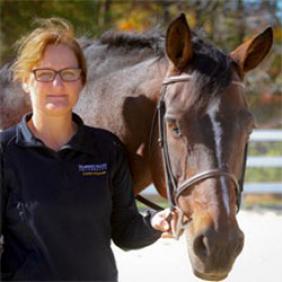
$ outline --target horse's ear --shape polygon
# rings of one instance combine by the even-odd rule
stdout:
[[[182,13],[179,17],[172,21],[167,30],[166,39],[166,52],[169,59],[174,65],[178,70],[182,70],[187,64],[191,59],[193,54],[192,49],[191,32],[187,22],[184,14]]]
[[[248,71],[253,69],[263,60],[270,50],[273,42],[273,32],[271,27],[269,27],[262,32],[261,32],[242,44],[230,53],[231,58],[236,62],[239,68],[241,75]]]

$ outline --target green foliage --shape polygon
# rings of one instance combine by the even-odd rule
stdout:
[[[20,0],[3,0],[0,2],[1,28],[1,55],[0,59],[3,63],[9,61],[15,55],[15,50],[10,48],[16,41],[32,29],[34,20],[37,18],[62,17],[68,20],[73,24],[78,35],[85,35],[89,37],[93,36],[102,31],[97,21],[101,2],[99,1],[60,0],[41,0],[43,1],[31,0],[26,1]]]
[[[282,182],[282,177],[281,168],[248,168],[246,171],[245,183],[252,182],[258,183],[263,182]]]
[[[251,156],[263,156],[261,155],[270,156],[281,156],[282,154],[282,142],[251,142],[248,149],[248,155]]]

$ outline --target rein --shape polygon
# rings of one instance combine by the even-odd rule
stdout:
[[[158,114],[159,136],[159,144],[161,148],[163,166],[165,174],[165,178],[168,201],[171,211],[177,209],[180,214],[179,218],[172,230],[177,240],[191,219],[189,219],[184,222],[184,212],[178,207],[178,199],[186,190],[203,181],[209,178],[227,177],[232,181],[236,189],[237,201],[237,212],[239,212],[241,200],[241,193],[243,190],[244,177],[246,165],[247,151],[247,144],[245,148],[243,166],[239,181],[236,176],[228,171],[218,168],[206,170],[195,175],[187,179],[179,185],[177,185],[175,177],[172,170],[168,147],[166,127],[164,117],[166,110],[165,103],[166,91],[169,84],[186,81],[191,81],[192,75],[184,74],[186,75],[174,76],[168,77],[164,79],[160,93],[160,97],[157,108],[157,112],[155,112],[150,134],[150,141],[149,148],[151,147],[152,133],[154,130],[156,114]],[[136,199],[157,210],[161,210],[161,207],[137,194]],[[245,88],[245,85],[238,81],[232,81],[232,83]]]

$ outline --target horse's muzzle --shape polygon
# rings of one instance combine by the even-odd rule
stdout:
[[[235,260],[242,250],[244,242],[244,234],[238,227],[226,232],[220,232],[213,229],[206,229],[205,232],[201,232],[191,238],[188,231],[187,234],[189,255],[192,263],[194,274],[201,279],[213,281],[219,281],[225,279],[230,271]]]

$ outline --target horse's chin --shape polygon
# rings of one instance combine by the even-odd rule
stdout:
[[[231,270],[232,266],[233,265],[229,263],[223,267],[219,267],[215,265],[210,265],[212,264],[202,262],[199,258],[195,257],[193,254],[189,254],[192,267],[194,275],[199,278],[203,280],[212,281],[219,281],[223,280],[227,277]]]
[[[226,260],[226,264],[222,265],[223,264],[217,265],[216,265],[210,262],[204,262],[193,254],[189,253],[190,260],[194,274],[197,277],[203,280],[212,281],[220,281],[225,279],[229,274],[232,268],[232,267],[234,260],[227,262]]]
[[[220,281],[225,279],[228,276],[228,272],[227,274],[213,274],[201,273],[195,270],[193,270],[195,276],[203,280],[212,281]]]

